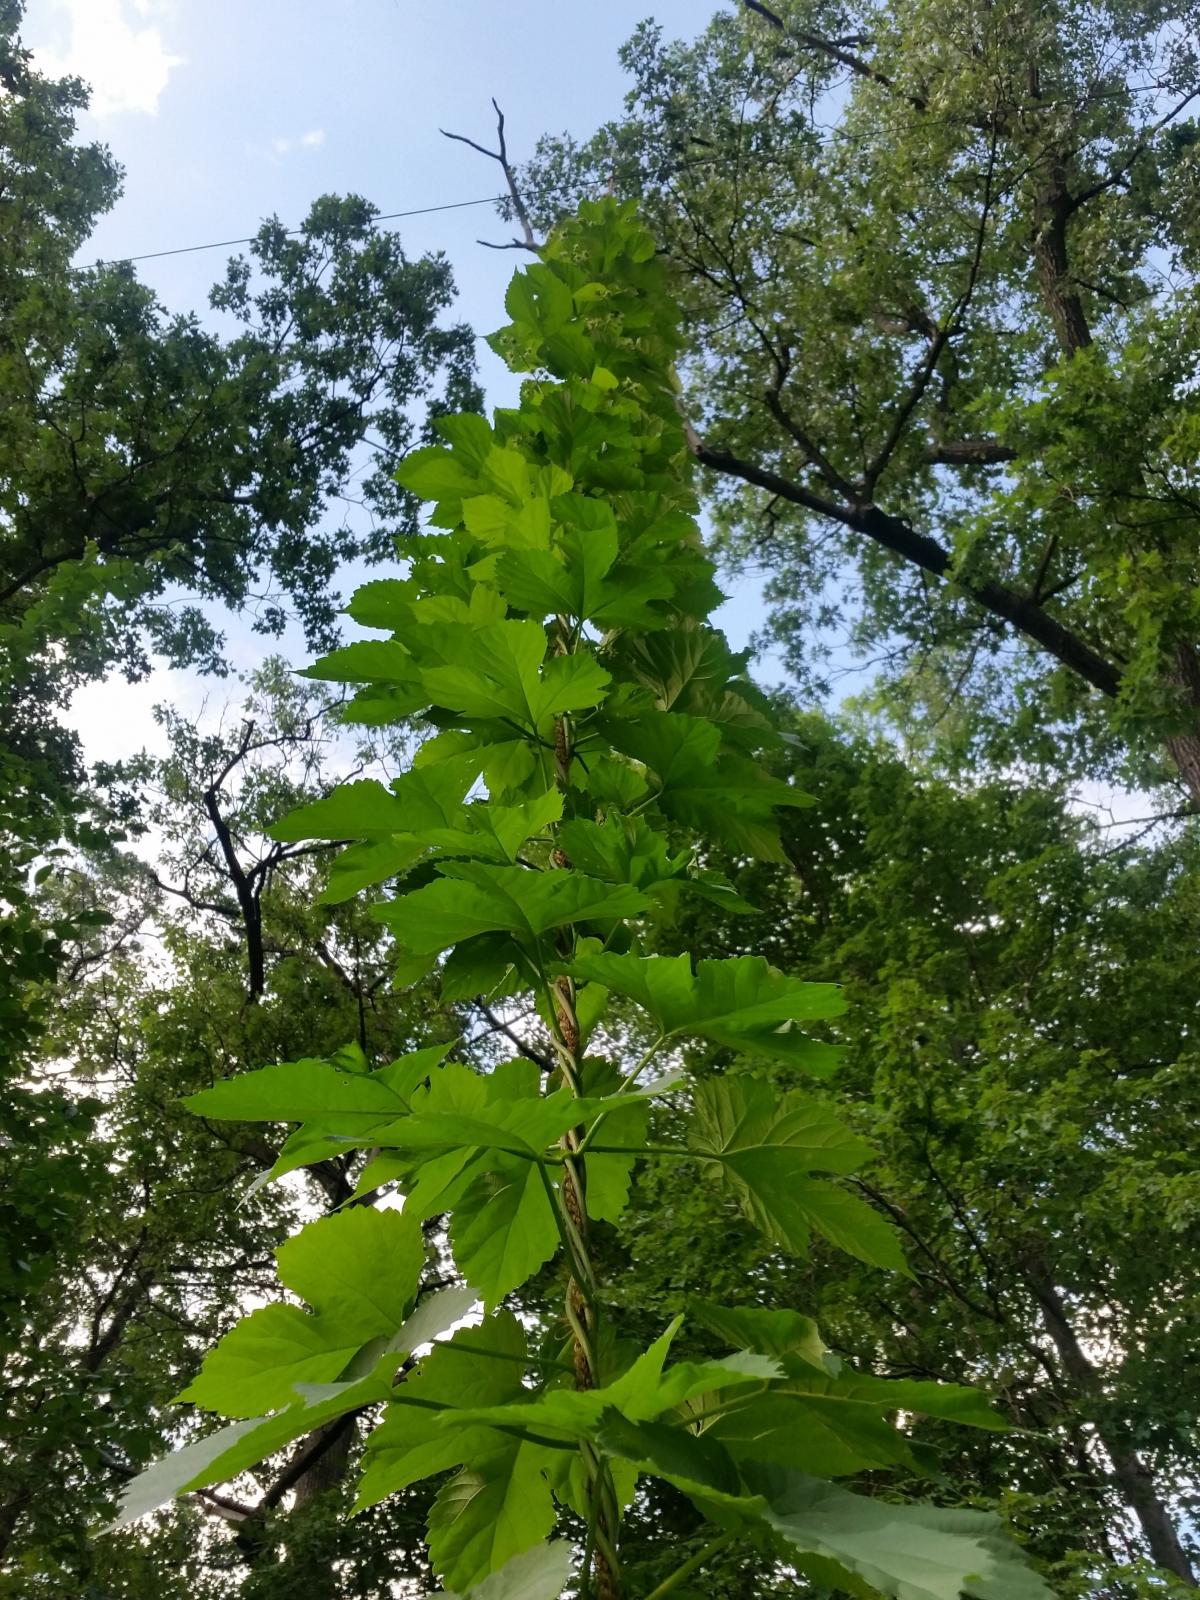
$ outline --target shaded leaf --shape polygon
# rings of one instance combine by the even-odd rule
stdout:
[[[360,1510],[425,1477],[457,1465],[496,1445],[497,1436],[486,1428],[464,1425],[456,1430],[440,1424],[438,1407],[453,1408],[498,1404],[520,1393],[526,1350],[524,1331],[511,1312],[503,1311],[486,1319],[480,1326],[461,1330],[422,1359],[416,1372],[404,1379],[381,1421],[368,1437],[356,1508]],[[407,1404],[409,1399],[430,1404]]]
[[[816,1228],[838,1246],[871,1264],[907,1271],[902,1252],[892,1228],[858,1197],[808,1175],[813,1171],[850,1172],[867,1158],[871,1150],[820,1104],[798,1095],[781,1095],[765,1080],[727,1076],[701,1083],[693,1092],[694,1114],[688,1141],[700,1155],[713,1158],[712,1170],[734,1190],[747,1217],[771,1239],[800,1255],[807,1251],[810,1228]]]
[[[842,1364],[825,1346],[813,1319],[791,1310],[757,1307],[723,1307],[700,1298],[688,1297],[688,1314],[734,1348],[745,1348],[776,1357],[796,1356],[822,1373],[836,1374]]]
[[[432,1563],[448,1585],[468,1590],[499,1570],[510,1560],[545,1539],[557,1522],[556,1508],[546,1476],[554,1453],[526,1441],[506,1441],[485,1455],[476,1457],[440,1490],[429,1513],[428,1541]]]
[[[456,1201],[451,1226],[451,1244],[458,1269],[479,1289],[488,1308],[494,1307],[508,1292],[520,1286],[553,1256],[560,1243],[558,1229],[551,1203],[536,1165],[527,1160],[507,1159],[495,1163],[489,1171],[478,1176]]]
[[[723,1494],[738,1495],[741,1486],[737,1468],[725,1448],[712,1436],[695,1433],[684,1427],[652,1422],[632,1422],[613,1409],[601,1415],[595,1438],[602,1449],[634,1463],[638,1469]]]
[[[959,1600],[964,1593],[978,1600],[1050,1600],[1051,1591],[1025,1562],[1016,1546],[1005,1534],[999,1519],[990,1514],[870,1499],[793,1471],[743,1468],[748,1486],[766,1501],[765,1519],[795,1552],[823,1557],[894,1600]]]
[[[811,805],[811,799],[787,783],[774,779],[745,757],[723,753],[722,729],[710,720],[648,709],[629,719],[605,718],[605,729],[615,748],[645,765],[652,777],[659,804],[667,816],[764,860],[784,861],[774,814],[776,808]]]
[[[470,1600],[555,1600],[570,1579],[573,1563],[572,1547],[562,1539],[541,1545],[512,1558],[471,1590]],[[459,1596],[446,1592],[440,1600],[461,1600]],[[435,1594],[429,1600],[439,1600]]]

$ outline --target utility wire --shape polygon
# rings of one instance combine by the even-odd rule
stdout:
[[[253,243],[257,235],[224,240],[118,258],[105,258],[89,263],[78,271],[96,267],[119,265]],[[390,221],[494,203],[507,197],[498,195],[474,200],[444,204],[379,215],[371,219],[370,226]],[[305,229],[301,226],[283,230],[288,235],[302,233]]]

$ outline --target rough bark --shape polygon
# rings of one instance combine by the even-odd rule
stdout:
[[[351,1445],[356,1434],[356,1419],[352,1416],[326,1425],[306,1440],[303,1454],[304,1470],[294,1483],[294,1507],[300,1507],[340,1483],[348,1470]]]
[[[1182,691],[1186,702],[1194,711],[1194,726],[1167,737],[1168,749],[1194,801],[1200,807],[1200,655],[1193,646],[1180,646],[1177,652],[1175,668],[1170,676],[1172,684]]]
[[[1059,345],[1065,353],[1072,354],[1090,346],[1092,339],[1081,297],[1071,277],[1067,244],[1067,228],[1075,207],[1069,191],[1065,164],[1058,156],[1051,158],[1045,183],[1035,201],[1033,251],[1040,291],[1054,326]]]

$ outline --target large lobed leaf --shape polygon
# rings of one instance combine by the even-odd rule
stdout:
[[[747,1053],[771,1056],[821,1075],[834,1070],[836,1049],[794,1030],[794,1024],[832,1018],[845,1010],[841,992],[837,985],[807,982],[785,976],[760,957],[748,956],[699,962],[694,972],[689,955],[644,957],[603,953],[578,957],[570,970],[578,979],[592,981],[635,1001],[648,1013],[665,1039],[699,1036]]]
[[[200,1372],[178,1397],[232,1417],[247,1417],[293,1402],[297,1384],[328,1383],[342,1376],[358,1352],[379,1336],[387,1340],[399,1334],[416,1294],[426,1255],[423,1237],[416,1220],[398,1213],[357,1206],[315,1221],[279,1248],[276,1256],[281,1284],[309,1303],[310,1313],[293,1304],[268,1304],[241,1320],[206,1357]]]
[[[573,1563],[572,1547],[562,1539],[540,1545],[510,1558],[480,1583],[472,1587],[470,1600],[555,1600],[570,1579]],[[429,1600],[465,1600],[460,1596],[447,1591],[440,1596],[434,1594]]]
[[[502,1311],[477,1328],[465,1329],[423,1361],[417,1373],[407,1378],[368,1442],[358,1501],[360,1509],[414,1482],[454,1466],[462,1468],[441,1490],[430,1513],[429,1543],[435,1567],[450,1587],[466,1590],[545,1538],[555,1524],[555,1510],[547,1478],[553,1451],[475,1423],[472,1409],[507,1401],[521,1393],[526,1351],[524,1333],[513,1314]]]
[[[765,1468],[746,1472],[747,1487],[765,1502],[763,1518],[801,1558],[800,1567],[818,1582],[860,1590],[855,1579],[896,1600],[959,1600],[964,1594],[975,1600],[1051,1600],[1051,1591],[1024,1560],[993,1514],[890,1502],[855,1494],[796,1472]]]
[[[256,1416],[232,1424],[192,1442],[155,1463],[127,1484],[113,1528],[125,1526],[179,1495],[235,1478],[238,1474],[327,1423],[363,1407],[386,1401],[391,1392],[392,1373],[402,1356],[438,1338],[471,1310],[476,1298],[472,1290],[452,1288],[439,1291],[421,1301],[366,1377],[340,1383],[300,1386],[287,1408],[272,1416]]]
[[[503,868],[464,862],[454,874],[378,908],[378,915],[412,954],[437,953],[464,939],[499,931],[508,932],[536,947],[539,936],[559,927],[581,922],[613,921],[637,915],[651,904],[646,896],[631,886],[608,884],[571,871],[532,872],[517,866]]]
[[[801,1095],[780,1093],[765,1079],[728,1075],[699,1084],[693,1093],[694,1113],[688,1137],[692,1148],[707,1159],[705,1167],[733,1190],[748,1218],[775,1242],[798,1254],[806,1253],[813,1228],[845,1251],[871,1264],[903,1272],[908,1271],[897,1236],[889,1223],[855,1194],[810,1175],[814,1172],[850,1173],[868,1158],[871,1150],[821,1104]]]

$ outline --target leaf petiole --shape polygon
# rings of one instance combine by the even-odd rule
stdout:
[[[613,1097],[624,1095],[636,1082],[639,1076],[649,1064],[658,1050],[665,1041],[665,1035],[660,1035],[644,1053],[631,1071],[622,1080]],[[579,1145],[578,1154],[585,1155],[589,1150],[598,1148],[592,1143],[610,1113],[604,1111],[597,1118]],[[604,1153],[643,1153],[637,1152],[609,1150]]]
[[[633,1146],[610,1146],[597,1144],[591,1146],[589,1153],[600,1154],[658,1156],[684,1158],[695,1158],[695,1152],[685,1147],[674,1147],[649,1145]]]
[[[674,1571],[647,1596],[645,1600],[662,1600],[717,1553],[733,1542],[734,1534],[725,1533],[711,1541]]]

